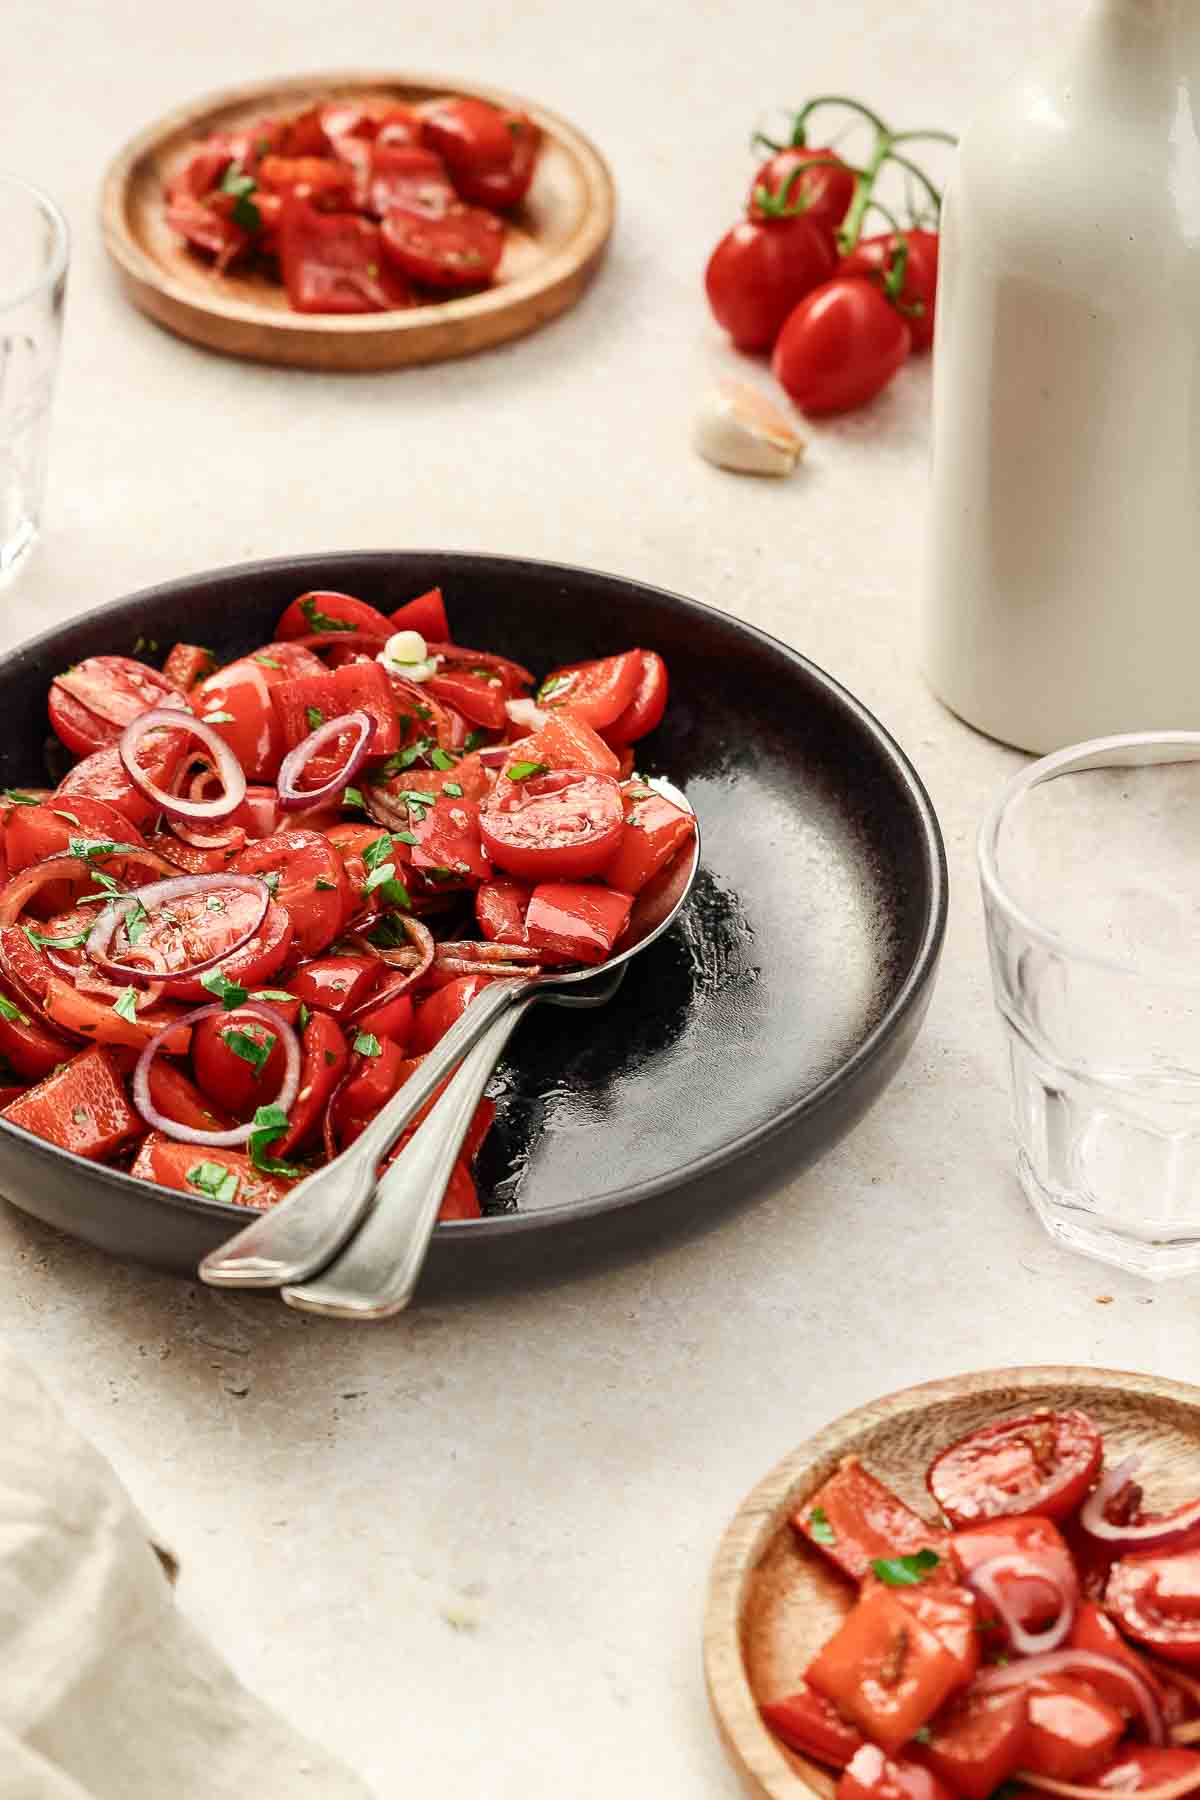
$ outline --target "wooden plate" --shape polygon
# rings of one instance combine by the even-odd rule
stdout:
[[[788,1523],[789,1515],[825,1480],[841,1457],[852,1453],[919,1511],[931,1512],[923,1476],[936,1451],[995,1417],[1041,1408],[1082,1407],[1103,1430],[1110,1463],[1134,1451],[1142,1456],[1156,1506],[1165,1510],[1195,1496],[1200,1468],[1200,1388],[1155,1377],[1069,1366],[1019,1368],[970,1374],[901,1391],[842,1417],[788,1456],[745,1498],[720,1544],[711,1575],[704,1630],[704,1661],[710,1701],[726,1750],[755,1800],[809,1800],[810,1795],[832,1796],[836,1783],[827,1770],[784,1747],[761,1722],[757,1704],[794,1692],[808,1663],[846,1611],[852,1590],[813,1549],[801,1543]]]
[[[615,208],[614,187],[605,162],[587,139],[546,109],[502,91],[423,76],[351,72],[299,77],[223,90],[167,115],[128,143],[108,169],[101,194],[104,241],[130,299],[161,324],[210,349],[267,362],[324,370],[355,371],[386,369],[468,354],[530,332],[575,304],[593,274],[611,233]],[[484,292],[400,312],[353,315],[303,315],[289,310],[282,288],[260,274],[216,274],[167,227],[163,202],[165,184],[185,159],[192,139],[274,111],[297,111],[324,100],[414,102],[449,93],[469,94],[530,115],[544,132],[543,147],[529,196],[513,215],[496,285]]]

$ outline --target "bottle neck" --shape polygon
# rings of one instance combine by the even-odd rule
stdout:
[[[1196,117],[1200,117],[1200,0],[1094,0],[1084,16],[1069,59],[1073,75],[1094,105],[1113,107],[1118,117],[1176,114],[1181,104]]]

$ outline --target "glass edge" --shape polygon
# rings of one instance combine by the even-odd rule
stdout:
[[[71,234],[65,215],[55,200],[43,190],[19,176],[0,170],[0,185],[21,190],[41,208],[53,227],[55,242],[47,266],[34,281],[10,295],[0,292],[0,312],[8,311],[26,303],[45,290],[52,290],[65,276],[69,262]]]

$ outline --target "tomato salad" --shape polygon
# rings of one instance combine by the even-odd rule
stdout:
[[[944,1450],[928,1469],[927,1486],[939,1510],[934,1520],[917,1513],[853,1458],[846,1459],[791,1517],[793,1530],[857,1588],[843,1622],[810,1664],[797,1691],[761,1705],[763,1719],[785,1745],[841,1773],[837,1800],[1011,1800],[1040,1791],[1081,1800],[1138,1792],[1169,1800],[1200,1788],[1200,1701],[1200,1499],[1162,1514],[1147,1510],[1134,1459],[1107,1469],[1101,1433],[1085,1412],[1046,1412],[994,1421]]]
[[[5,1118],[61,1147],[165,1186],[257,1208],[277,1203],[293,1182],[355,1139],[488,981],[560,965],[598,965],[619,944],[637,897],[669,883],[694,834],[694,820],[635,775],[633,745],[660,722],[667,702],[668,671],[657,653],[635,649],[553,670],[541,683],[513,659],[453,642],[439,589],[386,614],[350,594],[309,592],[286,608],[271,642],[219,668],[206,648],[177,643],[160,669],[125,655],[94,655],[56,677],[48,695],[50,725],[78,761],[55,790],[7,790],[0,876],[0,1107]],[[470,1163],[494,1116],[485,1099],[447,1194],[442,1217],[479,1216]]]
[[[236,264],[256,267],[282,282],[291,309],[304,313],[360,313],[408,308],[492,283],[506,242],[506,215],[524,199],[533,180],[541,144],[541,130],[525,113],[505,111],[472,96],[447,96],[418,104],[330,102],[290,115],[256,119],[234,131],[214,132],[194,144],[166,192],[166,221],[191,249],[212,260],[218,274]]]

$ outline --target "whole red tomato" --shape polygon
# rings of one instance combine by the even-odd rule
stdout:
[[[769,350],[795,304],[832,274],[837,260],[830,233],[802,214],[765,222],[741,221],[719,242],[706,267],[705,286],[713,315],[740,350]]]
[[[771,201],[801,210],[806,218],[833,231],[840,225],[850,205],[855,186],[854,172],[829,148],[788,147],[777,152],[760,167],[753,180],[747,202],[749,215],[753,220],[775,216]],[[767,202],[764,206],[762,190],[766,192]]]
[[[773,373],[801,411],[813,414],[842,412],[860,406],[884,388],[908,357],[912,338],[908,324],[875,286],[863,278],[838,276],[808,294],[790,314],[778,337],[772,361]]]
[[[910,230],[901,234],[891,233],[862,240],[839,264],[839,273],[865,277],[881,286],[895,269],[898,246],[902,238],[907,247],[902,283],[896,301],[910,328],[913,351],[929,349],[933,339],[939,244],[938,234],[920,230]]]

